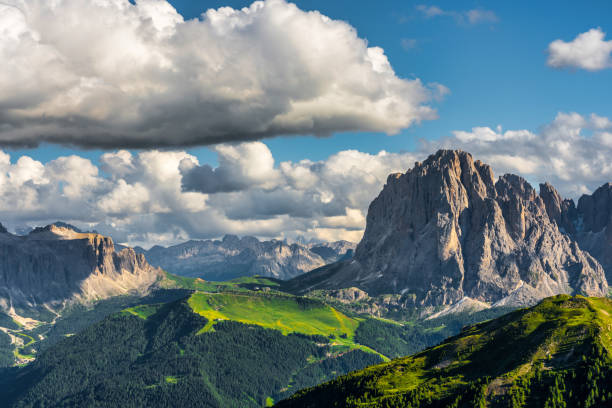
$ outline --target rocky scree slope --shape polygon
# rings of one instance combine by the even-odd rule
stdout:
[[[437,306],[454,304],[466,297],[498,306],[513,306],[530,305],[545,297],[562,293],[604,297],[609,291],[602,265],[578,244],[575,238],[559,227],[555,217],[562,220],[566,212],[551,216],[546,205],[551,201],[545,192],[538,194],[527,181],[516,175],[507,174],[495,179],[492,169],[463,151],[441,150],[405,173],[390,175],[382,191],[369,207],[366,229],[352,259],[323,267],[290,281],[288,288],[301,294],[315,289],[360,288],[372,295],[387,293],[403,294],[404,302],[417,306]],[[595,233],[602,233],[596,228],[602,221],[595,217],[582,221]]]

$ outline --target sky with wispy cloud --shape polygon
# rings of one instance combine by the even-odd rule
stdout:
[[[440,148],[464,149],[493,166],[496,173],[514,172],[534,183],[549,181],[565,196],[575,198],[612,179],[612,113],[609,95],[612,90],[612,35],[608,35],[612,5],[604,1],[585,4],[450,1],[440,2],[301,1],[267,0],[263,1],[69,0],[0,0],[0,177],[0,221],[14,232],[58,220],[109,234],[118,242],[147,246],[233,234],[292,239],[300,235],[321,240],[360,240],[369,204],[383,186],[389,173],[404,171]]]

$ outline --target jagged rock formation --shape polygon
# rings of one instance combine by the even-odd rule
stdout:
[[[545,200],[547,209],[552,220],[556,222],[560,229],[577,241],[582,249],[587,251],[599,261],[606,272],[607,280],[612,282],[612,183],[607,183],[598,188],[592,195],[583,195],[578,201],[577,207],[573,200],[561,200],[558,193],[549,183],[540,185],[541,194]]]
[[[326,264],[337,261],[343,258],[350,259],[357,244],[343,240],[334,242],[320,243],[305,245],[310,251],[322,257]]]
[[[404,174],[391,174],[380,194],[370,205],[365,233],[355,252],[354,259],[321,268],[292,281],[289,286],[300,293],[315,289],[333,289],[356,286],[373,295],[384,293],[399,293],[411,299],[415,306],[453,305],[466,297],[497,306],[507,306],[532,304],[545,297],[561,293],[602,296],[607,294],[608,288],[602,266],[569,235],[560,230],[557,223],[568,217],[570,204],[563,201],[548,188],[541,197],[521,176],[503,175],[496,181],[490,166],[474,160],[468,152],[441,150]],[[598,226],[604,222],[596,217],[586,222]]]
[[[151,264],[178,275],[203,278],[209,280],[227,280],[242,276],[260,275],[282,279],[288,279],[337,260],[344,256],[350,257],[356,244],[345,241],[319,244],[301,245],[296,243],[290,244],[280,240],[260,241],[254,237],[246,236],[242,238],[232,235],[227,235],[221,240],[190,241],[170,247],[153,246],[149,251],[136,247],[136,251],[143,253]]]
[[[52,224],[46,227],[35,229],[26,236],[9,234],[3,226],[0,230],[0,310],[9,311],[14,308],[63,305],[66,301],[90,301],[133,292],[144,293],[162,277],[162,271],[149,265],[144,256],[128,248],[117,252],[111,238],[94,233],[81,233],[63,225]]]

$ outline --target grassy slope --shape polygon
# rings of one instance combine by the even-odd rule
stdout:
[[[217,293],[196,292],[190,298],[188,302],[194,311],[205,318],[210,322],[199,333],[214,330],[214,323],[218,321],[229,320],[247,324],[252,324],[267,328],[281,331],[285,335],[291,333],[300,333],[308,335],[320,335],[333,339],[332,344],[340,351],[359,349],[366,352],[377,354],[387,362],[387,357],[368,347],[355,342],[355,332],[362,319],[349,317],[322,302],[288,295],[252,292],[238,293],[231,292]]]
[[[216,322],[226,320],[255,325],[280,331],[284,334],[293,333],[324,336],[330,338],[334,351],[340,353],[356,349],[377,355],[385,361],[389,361],[388,357],[365,344],[355,341],[355,331],[364,319],[360,318],[350,317],[319,300],[298,297],[282,292],[284,282],[277,279],[257,276],[239,278],[223,282],[206,281],[196,278],[181,277],[166,273],[165,287],[179,287],[196,291],[188,301],[194,311],[209,320],[207,325],[201,329],[200,334],[213,330]],[[129,313],[138,313],[135,309]]]
[[[202,291],[209,292],[217,292],[230,289],[236,291],[245,291],[257,287],[280,288],[283,282],[276,279],[256,276],[238,278],[228,281],[217,282],[213,281],[208,281],[198,278],[185,277],[171,274],[166,272],[165,279],[160,283],[162,287],[169,288],[179,288]]]
[[[327,400],[330,406],[391,406],[401,400],[403,404],[414,403],[414,407],[455,405],[461,406],[462,396],[480,393],[481,406],[545,406],[536,393],[529,393],[532,381],[545,384],[545,379],[580,366],[594,347],[603,350],[600,364],[610,364],[612,345],[612,301],[603,298],[589,299],[562,295],[545,300],[535,307],[519,310],[494,320],[468,327],[462,333],[418,354],[368,368],[298,394],[291,399],[280,403],[281,407],[299,407],[316,406],[317,401]],[[606,398],[603,394],[612,390],[608,389],[591,398]],[[515,394],[523,396],[516,401]],[[507,404],[510,393],[513,400]],[[574,391],[573,397],[577,398],[578,391]],[[545,391],[552,387],[542,386]]]
[[[13,369],[13,374],[4,379],[0,378],[0,400],[11,401],[8,406],[34,407],[41,406],[81,406],[122,407],[146,406],[225,407],[229,406],[252,407],[262,406],[287,397],[295,390],[328,380],[338,375],[381,361],[378,356],[361,352],[339,353],[320,336],[308,336],[301,334],[285,334],[256,325],[248,325],[228,320],[216,322],[214,330],[197,334],[208,323],[205,318],[195,313],[185,299],[168,304],[135,306],[113,315],[52,347],[42,352],[35,362],[21,369]]]
[[[125,309],[120,313],[125,314],[130,314],[138,317],[145,320],[156,313],[161,306],[160,304],[156,304],[152,305],[144,304],[146,305],[139,305]]]
[[[352,336],[359,323],[357,319],[347,317],[329,306],[316,302],[310,302],[300,303],[297,298],[287,296],[223,293],[194,293],[188,301],[195,312],[205,317],[209,320],[232,320],[247,324],[255,324],[267,328],[279,330],[285,334],[296,332],[312,335],[335,336]]]

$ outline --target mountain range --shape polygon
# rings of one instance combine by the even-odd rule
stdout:
[[[593,195],[582,196],[576,208],[572,200],[563,200],[550,184],[541,184],[539,194],[525,179],[508,173],[496,179],[490,166],[472,158],[470,154],[462,151],[440,150],[403,174],[391,174],[379,195],[369,207],[365,232],[351,259],[328,265],[289,281],[288,288],[296,293],[355,287],[366,291],[370,296],[389,293],[401,295],[403,304],[416,307],[453,305],[463,300],[481,302],[495,306],[521,306],[533,304],[545,297],[562,293],[607,296],[608,290],[605,267],[610,276],[610,255],[612,251],[612,184],[601,186]]]
[[[343,258],[350,258],[356,245],[347,241],[341,241],[326,243],[289,243],[279,240],[261,241],[254,237],[248,236],[240,238],[234,235],[225,235],[222,240],[193,240],[169,247],[155,246],[147,250],[138,247],[134,248],[137,252],[142,253],[151,264],[171,273],[183,276],[196,277],[212,281],[229,280],[242,276],[263,276],[281,279],[288,279]]]

